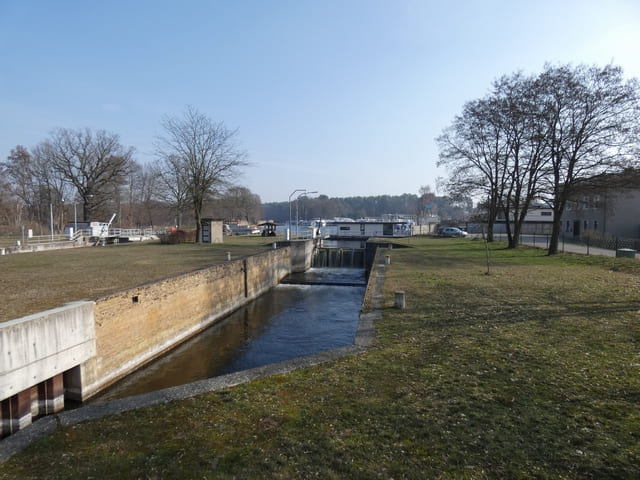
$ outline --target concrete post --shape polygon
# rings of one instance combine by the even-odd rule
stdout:
[[[39,407],[40,414],[48,415],[51,414],[56,413],[64,409],[64,397],[63,374],[61,373],[51,378],[46,380],[38,385]]]
[[[10,402],[10,398],[0,401],[0,439],[11,434],[11,415]]]
[[[2,420],[1,438],[7,436],[24,428],[32,423],[31,406],[31,389],[27,389],[2,401],[0,416]]]
[[[406,305],[405,300],[405,292],[403,291],[396,291],[395,294],[395,298],[394,307],[400,309],[405,309]]]

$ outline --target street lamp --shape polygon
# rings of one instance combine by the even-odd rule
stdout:
[[[298,202],[299,198],[303,196],[307,196],[309,194],[315,194],[319,192],[315,191],[307,192],[305,189],[305,191],[299,194],[296,198],[296,239],[299,235],[298,234],[299,218],[298,213],[299,215]]]
[[[290,234],[291,232],[291,219],[292,221],[291,214],[291,199],[295,193],[300,192],[304,192],[307,190],[305,189],[295,189],[289,196],[289,220],[289,224]]]

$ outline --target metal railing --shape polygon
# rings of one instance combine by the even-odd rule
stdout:
[[[110,228],[108,232],[108,236],[119,237],[134,237],[151,236],[155,234],[152,228],[138,229],[130,229],[114,228]]]
[[[24,236],[24,237],[15,235],[0,238],[0,247],[7,249],[19,249],[32,245],[37,245],[59,243],[77,242],[85,238],[128,237],[150,237],[156,234],[152,228],[138,229],[128,229],[112,228],[107,231],[106,229],[98,234],[90,229],[81,229],[77,230],[70,236],[67,234],[55,234]]]
[[[25,244],[36,244],[53,243],[64,242],[69,241],[69,237],[66,235],[55,234],[53,235],[45,235],[26,237],[24,240]]]

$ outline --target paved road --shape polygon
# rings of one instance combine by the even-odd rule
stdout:
[[[578,244],[570,243],[563,243],[561,239],[558,246],[558,252],[564,252],[615,257],[616,255],[616,250],[600,248]],[[545,249],[548,248],[547,237],[539,235],[535,236],[531,235],[521,235],[521,244],[533,246]],[[497,235],[496,240],[506,240],[506,235]]]
[[[616,257],[616,251],[612,249],[607,249],[594,247],[581,244],[568,243],[560,241],[558,247],[558,251],[563,252],[607,256]],[[527,236],[526,235],[522,237],[522,244],[531,245],[546,249],[548,246],[546,238]]]

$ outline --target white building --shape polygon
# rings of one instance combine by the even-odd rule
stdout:
[[[333,222],[327,222],[326,226],[321,228],[321,235],[326,238],[360,239],[374,237],[404,237],[411,236],[411,222],[405,221],[391,221],[387,222],[381,221],[335,221]]]
[[[548,204],[535,204],[529,208],[525,217],[522,228],[522,234],[550,234],[552,229],[553,219],[553,209]],[[500,211],[494,225],[494,233],[506,233],[506,227],[505,216],[503,212]],[[513,218],[511,218],[511,224],[513,225]]]

